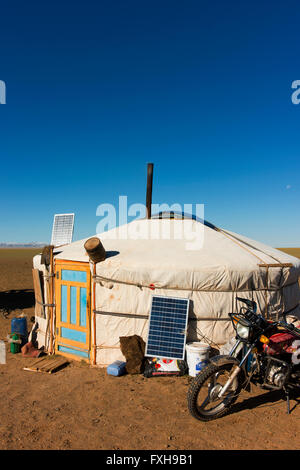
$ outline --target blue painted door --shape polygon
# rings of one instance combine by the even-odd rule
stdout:
[[[55,284],[56,302],[56,352],[75,359],[88,361],[90,356],[90,287],[91,277],[89,263],[68,263],[58,260],[56,262],[56,280]]]

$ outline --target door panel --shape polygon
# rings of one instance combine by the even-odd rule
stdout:
[[[90,347],[90,298],[91,292],[90,288],[91,280],[90,268],[88,263],[67,263],[62,260],[56,260],[56,279],[55,283],[56,295],[56,352],[73,358],[79,360],[83,358],[89,359]]]

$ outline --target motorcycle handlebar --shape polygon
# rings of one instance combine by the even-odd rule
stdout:
[[[246,304],[248,308],[247,307],[246,312],[242,312],[243,308],[241,308],[240,313],[241,314],[242,314],[251,321],[253,321],[255,317],[259,317],[264,318],[259,315],[257,315],[256,308],[256,302],[248,299],[237,297],[236,296],[236,300],[240,301]],[[287,323],[286,319],[284,316],[284,321],[278,321],[273,323],[288,329],[291,332],[300,337],[300,330],[291,323]],[[231,316],[231,314],[228,315]]]

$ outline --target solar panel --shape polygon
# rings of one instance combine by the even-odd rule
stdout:
[[[72,242],[73,235],[74,221],[74,214],[55,214],[53,224],[51,241],[51,245],[58,246],[68,244]]]
[[[189,307],[189,299],[158,296],[153,296],[150,315],[148,336],[145,357],[159,357],[173,359],[184,359],[185,351],[186,335]]]

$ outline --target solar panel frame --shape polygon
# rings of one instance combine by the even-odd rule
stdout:
[[[190,299],[186,298],[170,297],[165,296],[153,295],[151,301],[151,306],[149,320],[148,339],[147,337],[145,357],[153,357],[169,359],[175,359],[180,360],[184,359],[185,354],[186,338],[190,303]],[[166,302],[172,304],[172,301],[178,302],[178,304],[185,305],[184,310],[181,309],[180,313],[181,317],[176,319],[177,322],[175,326],[174,322],[175,316],[172,317],[172,311],[166,312],[162,307]],[[160,332],[159,338],[156,345],[156,351],[153,341],[157,341],[152,339],[153,333],[157,331]],[[158,302],[161,302],[160,310],[154,310],[155,303],[155,299],[159,299]],[[171,309],[180,306],[173,303],[173,307],[166,307]],[[156,314],[164,314],[159,319]],[[175,354],[175,350],[179,351]]]
[[[51,245],[54,245],[55,247],[64,245],[68,244],[72,242],[74,226],[74,221],[75,213],[68,213],[66,214],[55,214],[54,217],[52,231],[51,241]]]

